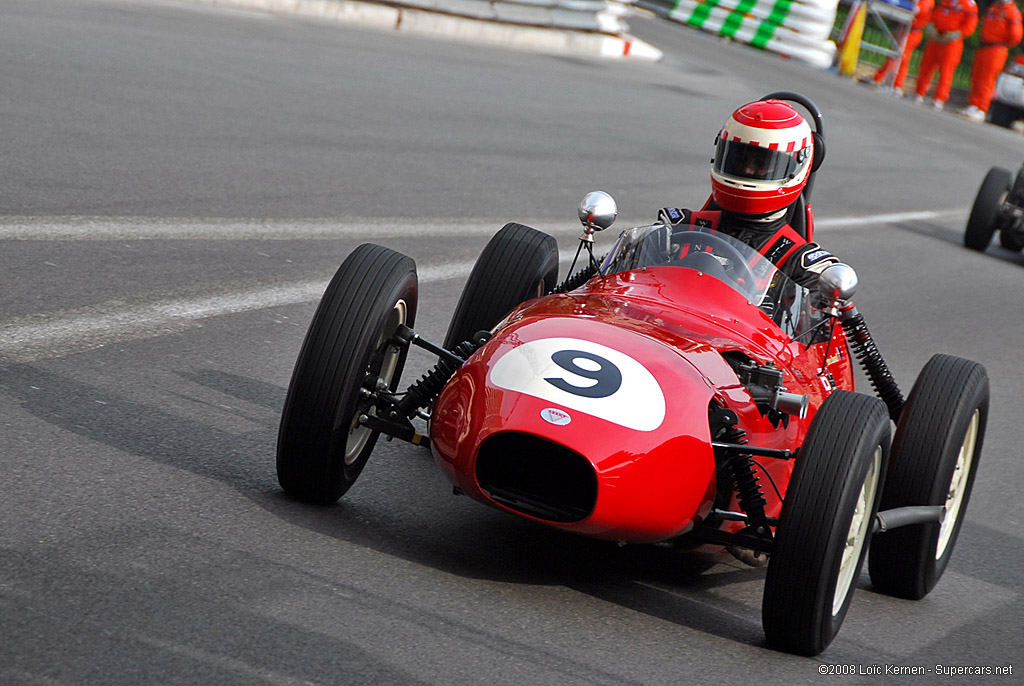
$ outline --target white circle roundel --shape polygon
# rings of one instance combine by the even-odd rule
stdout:
[[[658,382],[648,369],[628,355],[592,341],[568,338],[548,338],[525,343],[509,350],[494,363],[489,372],[489,383],[499,388],[525,394],[591,415],[628,428],[640,431],[652,431],[660,426],[665,416],[665,398]]]
[[[561,410],[554,408],[546,408],[539,413],[545,421],[558,426],[564,426],[571,423],[571,416],[567,413]]]

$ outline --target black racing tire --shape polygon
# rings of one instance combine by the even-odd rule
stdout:
[[[1002,228],[999,233],[999,240],[1001,247],[1009,251],[1020,252],[1024,247],[1024,233],[1020,229],[1008,228]]]
[[[987,173],[978,191],[968,219],[963,240],[966,247],[978,251],[985,251],[997,228],[1001,207],[1010,189],[1013,177],[1009,171],[1000,167],[993,167]]]
[[[908,599],[921,599],[932,590],[947,567],[961,527],[978,467],[987,420],[990,384],[984,367],[976,362],[947,355],[934,355],[920,373],[900,417],[895,434],[891,462],[880,506],[882,510],[911,505],[946,505],[947,511],[942,522],[912,525],[880,533],[872,539],[868,566],[873,587],[880,592]]]
[[[827,398],[814,417],[796,463],[787,491],[766,576],[762,606],[762,621],[767,641],[773,648],[804,655],[816,655],[826,648],[837,634],[847,613],[866,554],[884,478],[890,446],[890,424],[886,405],[876,398],[846,391],[835,391]]]
[[[358,392],[367,379],[383,379],[393,391],[397,387],[409,348],[387,343],[399,325],[414,326],[418,295],[418,279],[413,259],[378,245],[364,244],[356,248],[340,266],[321,299],[298,356],[285,401],[278,439],[276,464],[279,483],[288,494],[300,500],[318,504],[333,504],[350,488],[366,464],[379,433],[357,424],[358,415],[371,410]]]
[[[1024,116],[1019,108],[1006,105],[996,100],[992,100],[988,113],[988,121],[996,125],[1009,128],[1015,120],[1022,118]]]
[[[1014,177],[1013,184],[1011,188],[1011,196],[1020,197],[1024,196],[1024,167],[1020,167],[1017,171]]]
[[[522,302],[549,292],[557,285],[558,271],[558,254],[557,241],[549,235],[527,226],[509,222],[493,236],[478,258],[464,288],[445,338],[444,347],[450,350],[480,331],[492,329],[507,314]]]

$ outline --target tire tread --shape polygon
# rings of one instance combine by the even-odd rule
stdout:
[[[987,419],[988,397],[988,378],[983,367],[976,362],[939,353],[932,357],[922,370],[905,406],[897,428],[887,483],[882,495],[881,509],[887,509],[911,505],[943,505],[960,446],[966,426],[977,407],[981,411],[978,439],[967,490],[959,513],[961,522],[969,499],[971,485],[978,466]],[[943,573],[955,543],[956,530],[942,558],[936,562],[933,539],[937,536],[938,524],[911,525],[874,538],[869,559],[869,569],[873,586],[879,591],[909,599],[920,599],[929,593]]]
[[[366,366],[359,363],[371,353],[368,347],[375,343],[381,318],[387,315],[400,293],[409,294],[407,326],[414,325],[417,293],[415,263],[410,258],[382,246],[363,244],[356,248],[339,268],[324,292],[303,342],[288,389],[278,436],[277,467],[279,483],[288,493],[302,500],[324,504],[333,503],[351,486],[362,467],[376,437],[371,437],[360,459],[350,466],[344,465],[344,446],[348,428],[341,425],[349,420],[354,398],[349,397],[359,385]],[[398,380],[404,360],[404,354],[399,360],[393,382]]]
[[[838,544],[837,537],[844,537],[850,526],[846,513],[840,512],[851,488],[859,488],[868,466],[867,456],[873,456],[876,446],[882,446],[882,476],[884,472],[889,443],[889,420],[885,405],[877,398],[844,391],[835,391],[817,411],[801,451],[786,497],[776,538],[776,550],[769,563],[761,615],[770,645],[792,652],[809,655],[817,654],[830,643],[843,619],[845,607],[833,623],[831,613],[832,567]],[[862,429],[852,436],[852,426]],[[849,465],[859,459],[865,463]],[[826,524],[823,517],[832,517]]]
[[[508,223],[492,237],[474,265],[453,316],[443,346],[449,350],[481,330],[489,330],[515,307],[529,298],[538,281],[543,278],[545,293],[556,286],[558,267],[557,243],[553,237],[522,224]]]

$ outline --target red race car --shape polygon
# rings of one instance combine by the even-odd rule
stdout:
[[[846,264],[828,267],[814,291],[793,282],[748,246],[717,232],[657,224],[627,229],[601,262],[592,257],[593,231],[609,226],[616,213],[610,195],[589,193],[579,209],[588,266],[558,285],[556,240],[524,225],[508,224],[487,244],[469,278],[442,346],[416,335],[417,278],[414,260],[381,246],[363,244],[344,261],[325,292],[301,349],[287,395],[278,441],[277,472],[284,491],[306,502],[333,503],[356,481],[381,433],[428,447],[455,490],[497,509],[569,532],[622,543],[667,544],[712,560],[732,555],[751,564],[767,564],[761,617],[769,644],[785,651],[816,655],[833,640],[845,616],[868,549],[871,584],[882,592],[919,599],[932,590],[950,560],[978,466],[988,410],[988,379],[981,364],[937,354],[923,368],[906,402],[851,299],[857,276]],[[398,386],[407,353],[415,345],[438,358],[434,368],[406,388]],[[878,397],[854,392],[854,358],[858,358]]]

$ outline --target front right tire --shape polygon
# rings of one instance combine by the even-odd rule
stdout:
[[[490,330],[509,312],[524,301],[550,292],[557,285],[558,265],[557,241],[549,235],[527,226],[509,222],[493,236],[478,258],[464,288],[445,337],[444,348],[451,350],[481,330]]]
[[[871,396],[839,390],[829,396],[815,414],[799,454],[786,495],[766,576],[762,606],[762,622],[769,646],[801,655],[816,655],[826,648],[838,633],[850,605],[870,538],[889,455],[890,423],[885,403]]]
[[[880,592],[908,599],[921,599],[932,590],[947,567],[962,524],[979,464],[988,413],[989,391],[988,378],[983,366],[973,361],[947,355],[934,355],[926,365],[915,383],[898,423],[893,445],[891,464],[880,507],[887,509],[912,505],[945,506],[942,522],[907,526],[880,534],[872,540],[869,559],[869,570],[873,586]]]

